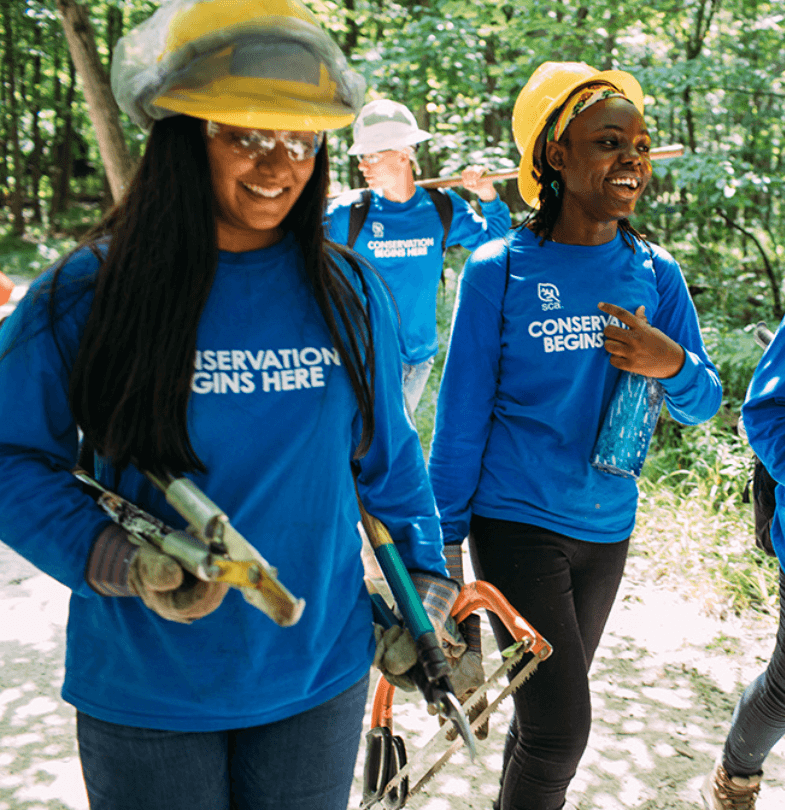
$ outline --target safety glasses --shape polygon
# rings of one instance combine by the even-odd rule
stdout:
[[[207,121],[207,135],[212,138],[219,135],[225,139],[234,153],[248,160],[253,160],[272,153],[277,143],[281,143],[289,159],[295,162],[300,162],[313,158],[319,151],[324,141],[324,132],[244,129],[236,127],[230,127],[211,121]]]
[[[376,153],[366,154],[360,156],[360,162],[363,162],[369,165],[374,165],[378,163],[383,157],[383,153],[380,153]]]

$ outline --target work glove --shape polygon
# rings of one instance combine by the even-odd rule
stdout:
[[[95,591],[104,596],[138,596],[148,608],[167,620],[187,624],[207,615],[219,607],[228,589],[228,584],[201,581],[182,568],[177,561],[148,544],[139,546],[131,543],[126,532],[116,525],[109,525],[97,538],[91,550],[86,573],[86,580]]]
[[[416,589],[434,629],[437,639],[448,662],[452,666],[457,662],[467,649],[467,645],[459,633],[457,625],[451,615],[452,607],[460,591],[461,584],[437,575],[415,571],[411,576]]]
[[[453,666],[449,676],[459,702],[464,703],[485,681],[482,663],[481,636],[481,623],[479,615],[472,613],[459,624],[458,629],[467,646],[466,651]],[[444,545],[444,553],[450,578],[464,586],[464,576],[461,544]],[[470,712],[468,718],[470,723],[486,709],[488,704],[486,696],[482,696],[478,703]],[[476,738],[480,740],[486,739],[488,734],[488,722],[486,721],[474,731]],[[448,739],[455,739],[456,733],[453,729],[448,735]]]
[[[376,649],[373,664],[382,674],[390,684],[405,691],[415,691],[417,687],[411,678],[404,674],[417,662],[417,653],[414,640],[409,631],[401,625],[395,625],[385,630],[380,624],[374,624],[374,634],[376,642]]]
[[[436,634],[437,639],[450,665],[457,661],[466,649],[466,644],[460,637],[456,624],[449,614],[460,589],[456,583],[437,575],[414,572],[411,577]],[[408,629],[399,624],[385,630],[379,625],[374,625],[374,629],[377,647],[373,663],[391,684],[406,691],[415,691],[416,685],[405,674],[417,661],[416,645]]]

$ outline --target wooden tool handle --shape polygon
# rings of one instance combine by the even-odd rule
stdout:
[[[431,178],[415,181],[415,184],[424,188],[447,188],[458,187],[463,185],[461,176],[449,176],[451,177]],[[651,161],[660,160],[683,156],[685,148],[679,144],[665,146],[652,148],[649,154]],[[517,178],[518,174],[518,168],[486,173],[483,178],[499,181]]]

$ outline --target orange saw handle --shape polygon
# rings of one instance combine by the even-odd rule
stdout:
[[[479,609],[489,610],[499,617],[516,642],[520,642],[526,651],[544,660],[552,653],[552,647],[512,606],[499,590],[489,583],[481,580],[465,583],[454,604],[451,613],[457,624]],[[374,694],[370,724],[371,728],[384,727],[392,731],[392,710],[395,687],[388,682],[384,677],[380,676]]]

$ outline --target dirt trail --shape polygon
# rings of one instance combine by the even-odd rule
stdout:
[[[704,614],[700,602],[683,600],[676,592],[648,580],[645,560],[632,557],[593,668],[594,723],[590,743],[568,799],[580,810],[618,810],[622,808],[693,810],[700,807],[697,787],[723,741],[731,711],[743,685],[761,670],[772,649],[776,621],[772,617],[713,618]],[[87,810],[74,739],[73,710],[58,697],[63,671],[63,644],[68,592],[0,544],[0,810]],[[510,709],[508,700],[492,718],[490,738],[479,744],[479,755],[474,765],[459,751],[423,792],[406,806],[426,810],[489,810],[496,792],[503,740]],[[405,737],[410,752],[436,725],[417,700],[398,697],[395,703],[396,730]],[[785,744],[779,743],[769,759],[759,810],[785,808]],[[500,663],[483,616],[487,672]],[[359,808],[364,750],[360,751],[350,808]],[[545,676],[546,660],[537,673]]]

